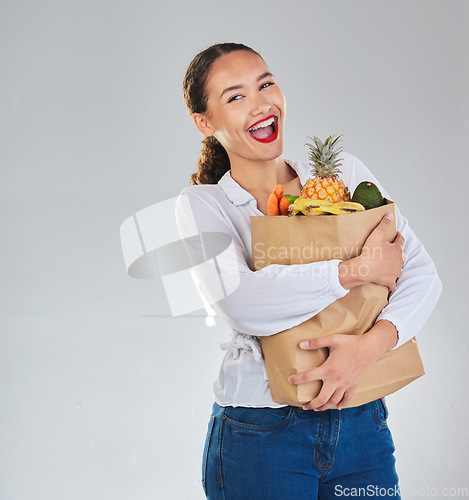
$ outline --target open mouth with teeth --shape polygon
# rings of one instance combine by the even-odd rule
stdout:
[[[252,138],[259,142],[264,143],[268,143],[273,141],[277,138],[278,134],[278,119],[274,114],[254,124],[248,129],[248,133],[250,134]]]

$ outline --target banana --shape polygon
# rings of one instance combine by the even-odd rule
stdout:
[[[351,213],[363,211],[366,209],[360,203],[352,202],[347,202],[343,201],[345,202],[340,202],[336,204],[341,210],[342,212],[340,213]]]
[[[328,213],[334,215],[340,215],[344,213],[338,205],[337,203],[331,203],[330,206],[324,207],[323,209]]]
[[[295,200],[293,204],[292,211],[304,213],[302,214],[307,215],[319,215],[327,213],[327,208],[331,205],[329,202],[322,200],[311,200],[313,199],[299,197]]]
[[[312,199],[299,197],[289,206],[289,213],[292,215],[304,214],[305,215],[317,215],[330,214],[339,215],[357,212],[365,210],[361,204],[352,202],[345,202],[333,203],[323,200],[314,200]]]
[[[328,214],[328,212],[318,209],[311,208],[310,210],[305,209],[301,210],[297,210],[293,204],[292,203],[289,207],[289,215],[294,216],[299,216],[297,215],[303,216],[305,215],[310,216],[323,215]]]

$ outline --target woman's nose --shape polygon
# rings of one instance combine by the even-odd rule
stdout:
[[[261,102],[256,103],[252,110],[252,114],[255,115],[261,114],[265,114],[269,111],[271,107],[270,104],[266,103],[265,101],[261,101]]]

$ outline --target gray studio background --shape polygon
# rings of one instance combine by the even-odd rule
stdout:
[[[172,319],[160,280],[135,280],[126,274],[120,244],[120,223],[137,211],[177,195],[188,182],[200,149],[200,139],[184,108],[180,85],[186,66],[198,51],[218,41],[241,41],[261,51],[284,91],[288,104],[285,157],[306,159],[305,136],[343,133],[345,149],[361,159],[387,188],[436,262],[445,289],[441,301],[418,339],[427,374],[387,400],[404,498],[440,498],[467,487],[467,283],[468,109],[468,1],[384,1],[376,0],[235,2],[69,1],[2,1],[0,5],[0,158],[1,162],[0,375],[0,500],[182,500],[203,498],[200,476],[202,450],[212,402],[212,386],[223,354],[218,345],[229,337],[224,324],[206,327],[203,311]]]

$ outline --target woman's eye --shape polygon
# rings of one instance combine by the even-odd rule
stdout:
[[[240,95],[234,95],[236,96],[232,96],[228,101],[229,102],[236,101],[234,100],[238,100],[243,97]]]
[[[272,85],[274,85],[274,82],[265,82],[265,83],[261,85],[260,89],[266,88]]]

